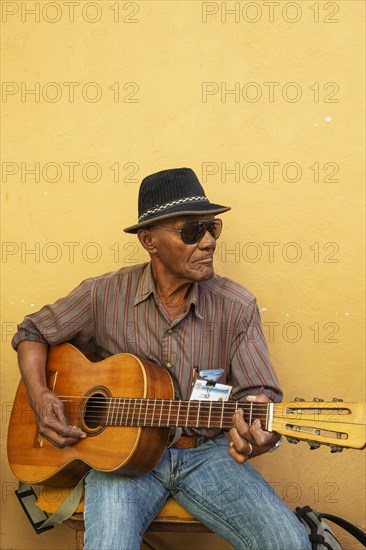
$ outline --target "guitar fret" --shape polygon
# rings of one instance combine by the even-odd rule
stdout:
[[[126,399],[121,400],[123,401],[122,411],[120,415],[120,420],[119,425],[121,426],[122,424],[124,412],[125,405],[126,403]]]
[[[196,425],[196,429],[199,425],[200,415],[200,408],[201,402],[199,399],[198,403],[197,418]]]
[[[119,423],[119,421],[121,413],[122,398],[116,398],[116,416],[114,421],[114,425],[117,426]]]
[[[108,409],[106,421],[106,425],[109,425],[110,420],[109,422],[110,412],[111,402],[109,401],[108,405]]]
[[[186,420],[185,427],[189,426],[188,425],[189,415],[190,407],[190,403],[192,402],[188,401],[187,412],[186,416]]]
[[[137,425],[139,426],[141,425],[140,421],[140,417],[142,408],[142,405],[144,401],[143,399],[140,399],[140,406],[138,416]]]
[[[111,425],[114,425],[115,423],[114,417],[116,413],[116,401],[117,401],[114,397],[112,400],[113,407],[112,405]]]
[[[136,406],[136,400],[137,402],[136,397],[134,400],[134,404],[132,413],[131,418],[131,426],[134,425],[134,418]]]
[[[131,405],[131,398],[127,398],[128,400],[128,404],[126,416],[125,422],[125,426],[127,426],[128,419],[130,407]]]
[[[113,415],[113,406],[114,404],[112,399],[110,399],[108,409],[108,421],[109,425],[112,425]]]
[[[113,425],[117,425],[118,424],[119,412],[121,398],[115,398],[116,406],[116,416]]]
[[[250,405],[250,411],[249,422],[249,426],[251,426],[252,422],[253,405],[253,404],[252,402]]]
[[[171,425],[170,424],[170,417],[171,411],[172,401],[169,401],[169,409],[167,421],[167,426]]]
[[[202,401],[201,404],[201,415],[200,413],[201,418],[200,419],[202,424],[205,426],[209,427],[208,421],[209,417],[209,406],[210,406],[208,401]]]
[[[176,427],[179,427],[179,417],[180,413],[181,401],[178,401],[178,409],[177,414]]]
[[[161,407],[159,419],[158,425],[160,428],[161,424],[161,421],[162,415],[164,404],[164,399],[162,399],[161,402]]]
[[[156,401],[158,400],[154,399],[154,403],[153,408],[151,420],[151,426],[153,426],[155,411],[156,405]]]
[[[112,399],[113,403],[112,412],[111,425],[114,426],[116,421],[115,422],[116,410],[116,406],[117,398],[115,397]]]
[[[220,428],[224,427],[223,426],[223,422],[224,406],[224,402],[223,400],[222,405],[221,415]]]
[[[150,399],[147,399],[146,402],[145,414],[144,419],[143,425],[145,426],[146,424],[148,409],[150,403]]]
[[[266,430],[268,429],[268,425],[269,413],[269,407],[267,404],[266,411],[266,418],[265,427],[262,429]]]
[[[212,405],[212,401],[209,402],[210,404],[208,423],[208,428],[212,427],[210,426],[211,420]]]

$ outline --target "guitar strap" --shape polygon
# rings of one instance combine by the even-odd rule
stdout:
[[[68,519],[74,514],[82,498],[84,489],[84,480],[87,474],[86,473],[69,494],[66,499],[53,514],[49,516],[36,505],[37,498],[31,486],[23,482],[19,481],[18,490],[15,492],[29,520],[37,534],[52,528],[55,524],[59,524]]]
[[[182,434],[182,428],[178,427],[179,428],[175,428],[174,435],[168,443],[167,448],[169,448],[171,447],[181,438]]]
[[[167,446],[167,449],[171,447],[179,440],[182,435],[182,431],[183,431],[181,427],[174,427],[176,428],[171,428],[171,432]],[[174,399],[176,399],[181,400],[182,398],[177,379],[174,373],[168,370],[166,367],[162,366],[168,373],[173,382],[174,392]]]

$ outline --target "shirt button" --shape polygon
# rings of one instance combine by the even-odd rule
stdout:
[[[172,329],[168,329],[167,331],[169,334],[173,333],[173,330]]]
[[[167,368],[171,368],[172,367],[171,363],[168,362],[166,365]]]

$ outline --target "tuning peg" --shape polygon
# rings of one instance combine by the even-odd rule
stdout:
[[[315,397],[313,399],[314,402],[324,402],[324,399]]]
[[[288,436],[287,435],[287,439],[289,443],[296,444],[300,442],[300,440],[296,438]]]
[[[294,401],[297,402],[302,402],[306,400],[304,399],[305,398],[295,397]]]
[[[308,442],[310,449],[310,450],[314,450],[319,448],[320,447],[320,443],[319,443],[315,441],[308,441]]]
[[[336,445],[330,445],[331,454],[332,453],[341,452],[345,449],[343,447]]]
[[[343,402],[343,399],[335,397],[331,400],[334,402]]]

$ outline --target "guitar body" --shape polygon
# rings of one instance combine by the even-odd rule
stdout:
[[[11,468],[17,478],[28,483],[63,487],[74,485],[91,467],[106,472],[115,472],[127,475],[143,474],[152,470],[159,462],[167,445],[170,428],[150,427],[108,426],[102,424],[106,409],[105,405],[99,408],[101,417],[95,417],[96,406],[90,408],[89,403],[108,403],[108,399],[112,397],[174,399],[174,388],[170,376],[160,365],[147,361],[143,361],[130,354],[118,354],[97,363],[90,362],[79,350],[69,344],[63,344],[49,348],[47,367],[48,386],[65,401],[65,414],[70,425],[75,425],[87,432],[88,436],[74,445],[59,449],[40,436],[35,420],[35,416],[28,403],[24,383],[20,382],[16,395],[10,421],[8,439],[8,457]]]

